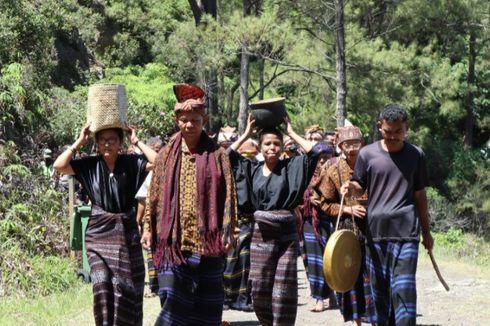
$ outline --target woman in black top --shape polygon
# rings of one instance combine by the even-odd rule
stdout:
[[[236,174],[237,182],[244,182],[249,186],[237,193],[238,197],[245,196],[251,206],[256,223],[254,227],[251,249],[251,269],[249,277],[252,283],[252,294],[254,311],[262,325],[294,325],[297,307],[297,266],[298,238],[296,228],[296,217],[292,211],[298,205],[311,178],[319,155],[313,151],[311,143],[307,141],[294,132],[290,120],[286,118],[287,127],[286,133],[308,154],[282,160],[280,158],[283,148],[283,135],[278,129],[265,129],[260,132],[259,147],[264,158],[263,162],[254,162],[244,158],[237,151],[241,144],[252,135],[254,120],[249,116],[247,127],[244,133],[228,150],[230,160],[235,171],[240,171]]]
[[[91,271],[94,299],[94,317],[97,325],[142,325],[142,307],[145,271],[139,235],[135,217],[135,195],[145,178],[147,168],[154,160],[156,153],[146,145],[139,141],[133,128],[129,128],[126,132],[130,143],[140,148],[145,155],[132,155],[118,154],[123,141],[123,130],[118,128],[106,129],[96,132],[95,137],[99,155],[73,159],[73,155],[87,142],[90,136],[90,122],[83,129],[75,143],[61,154],[54,163],[54,168],[61,173],[74,176],[82,185],[87,192],[92,204],[92,210],[86,233],[86,247]]]

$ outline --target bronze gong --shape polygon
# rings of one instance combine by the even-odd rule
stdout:
[[[361,248],[358,238],[354,232],[350,230],[342,229],[334,232],[330,237],[325,248],[323,260],[323,269],[326,280],[329,286],[334,290],[338,292],[348,292],[355,284],[359,274],[361,265]]]

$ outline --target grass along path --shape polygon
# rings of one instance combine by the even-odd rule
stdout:
[[[85,312],[92,309],[92,289],[90,284],[79,283],[77,286],[64,292],[44,297],[36,298],[0,298],[0,325],[30,326],[45,325],[61,326],[72,325],[94,325],[93,317]],[[80,322],[74,322],[75,319]],[[83,319],[79,318],[84,315]]]

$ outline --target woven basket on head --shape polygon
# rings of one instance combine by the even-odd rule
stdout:
[[[104,129],[113,128],[127,128],[127,98],[124,85],[116,84],[98,84],[90,86],[88,93],[88,98],[87,121],[92,121],[90,131],[94,133]]]

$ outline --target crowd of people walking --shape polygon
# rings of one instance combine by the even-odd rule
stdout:
[[[307,128],[303,138],[295,131],[288,116],[284,117],[282,126],[264,126],[250,113],[244,133],[239,135],[234,128],[223,128],[216,138],[204,131],[207,120],[204,92],[198,85],[180,84],[173,86],[177,101],[174,108],[177,131],[164,142],[157,136],[146,142],[140,141],[134,127],[93,129],[90,120],[83,128],[77,140],[57,157],[52,167],[60,173],[72,176],[79,182],[93,206],[85,237],[93,291],[95,324],[100,325],[142,325],[145,270],[143,249],[147,250],[146,263],[150,290],[160,298],[161,310],[154,325],[222,325],[223,310],[232,309],[255,313],[261,325],[287,326],[295,324],[298,301],[297,259],[302,258],[310,287],[313,314],[338,306],[343,320],[356,325],[367,323],[375,325],[416,325],[416,294],[415,277],[420,236],[426,249],[432,249],[433,241],[430,230],[425,191],[427,180],[425,157],[421,149],[407,142],[408,117],[404,108],[397,104],[388,104],[378,116],[379,141],[364,146],[365,139],[358,127],[350,125],[328,132],[318,125]],[[340,293],[331,289],[324,275],[324,250],[336,223],[355,232],[361,248],[361,269],[351,290]],[[93,133],[97,151],[95,155],[77,157],[77,153],[89,140]],[[125,134],[135,153],[121,154]]]

